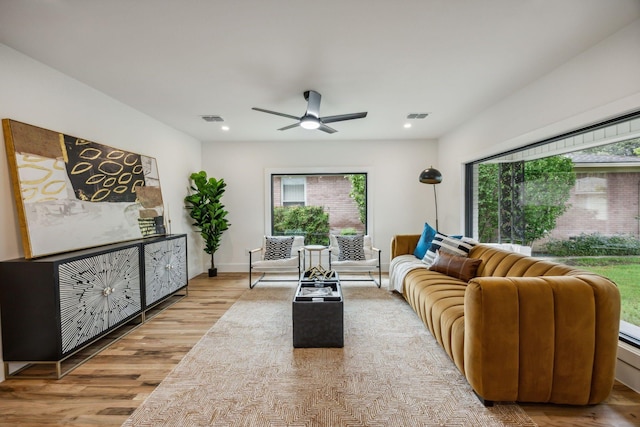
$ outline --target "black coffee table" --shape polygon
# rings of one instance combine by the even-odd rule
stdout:
[[[309,279],[306,275],[302,277],[298,284],[292,305],[293,335],[293,347],[298,348],[327,347],[344,347],[343,318],[343,298],[339,278],[335,271],[331,278],[322,280]]]

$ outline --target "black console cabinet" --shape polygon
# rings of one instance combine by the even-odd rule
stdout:
[[[6,375],[9,362],[56,363],[59,377],[61,376],[59,363],[97,339],[137,318],[142,322],[147,309],[187,286],[186,234],[139,240],[29,260],[19,259],[0,262],[0,309],[2,332],[2,348]]]
[[[144,273],[144,304],[147,309],[163,300],[166,296],[173,293],[187,285],[187,260],[186,235],[179,235],[166,238],[156,241],[149,241],[143,245]]]

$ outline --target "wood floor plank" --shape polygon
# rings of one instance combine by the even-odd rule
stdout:
[[[205,274],[190,280],[188,295],[148,321],[61,379],[8,379],[0,384],[0,426],[51,426],[60,425],[83,426],[120,426],[181,360],[184,356],[243,293],[249,291],[247,273],[223,273],[215,278],[208,278]],[[571,407],[560,405],[526,404],[522,406],[529,416],[541,426],[640,426],[640,394],[617,382],[612,393],[604,404],[586,407]]]

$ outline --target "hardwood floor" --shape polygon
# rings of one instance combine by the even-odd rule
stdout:
[[[120,426],[135,409],[155,388],[204,334],[248,288],[247,273],[222,273],[216,278],[208,278],[205,274],[190,281],[188,295],[59,380],[47,379],[8,379],[0,384],[0,426],[39,426],[50,425],[99,426]],[[604,404],[586,407],[527,404],[522,406],[529,416],[541,426],[640,426],[640,395],[617,382],[612,393]]]

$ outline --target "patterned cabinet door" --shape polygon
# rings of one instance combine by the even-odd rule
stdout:
[[[64,354],[97,336],[141,311],[139,247],[135,246],[60,264],[58,269],[61,318],[62,352]]]
[[[145,271],[145,306],[148,307],[159,300],[168,295],[187,285],[186,235],[181,237],[147,244],[144,247]]]

